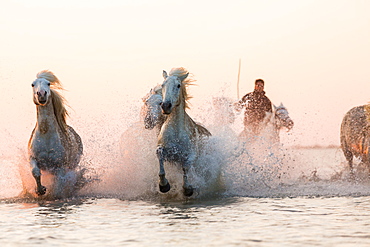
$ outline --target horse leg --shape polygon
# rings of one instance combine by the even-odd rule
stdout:
[[[190,165],[188,164],[184,164],[183,167],[183,173],[184,171],[183,180],[183,194],[188,197],[192,196],[194,188],[193,190],[193,188],[188,181],[188,177],[187,175],[190,168]]]
[[[67,184],[66,177],[66,170],[63,168],[58,168],[55,170],[54,179],[54,186],[53,195],[57,198],[61,198],[65,197],[65,193],[66,189],[69,185],[72,185],[71,181],[69,181],[71,184]]]
[[[156,151],[159,162],[160,167],[159,176],[159,187],[161,192],[164,193],[168,192],[170,189],[170,185],[168,181],[165,176],[164,163],[163,147],[158,147]]]
[[[194,189],[191,185],[188,180],[188,173],[190,169],[191,165],[195,164],[196,160],[196,154],[194,153],[189,155],[187,160],[184,162],[182,167],[183,169],[184,174],[183,177],[183,194],[188,197],[192,196]]]
[[[344,155],[346,159],[348,162],[348,163],[351,173],[353,173],[353,153],[347,149],[344,150]]]
[[[346,159],[348,162],[349,167],[350,171],[350,179],[353,180],[355,179],[355,177],[353,169],[353,153],[349,150],[346,148],[344,150],[344,155]]]
[[[45,194],[46,192],[46,187],[42,186],[41,181],[41,172],[37,164],[36,160],[32,159],[31,160],[30,162],[32,170],[32,174],[35,179],[37,187],[36,192],[36,194],[40,196]]]

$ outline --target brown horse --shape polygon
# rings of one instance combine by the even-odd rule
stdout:
[[[346,158],[348,162],[351,172],[353,172],[353,157],[360,158],[363,163],[370,165],[370,158],[369,154],[370,148],[370,105],[361,105],[353,108],[346,113],[342,121],[340,135],[341,147]]]

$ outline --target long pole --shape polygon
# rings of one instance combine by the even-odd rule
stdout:
[[[239,59],[239,65],[238,72],[237,87],[237,98],[239,101],[239,94],[240,96],[239,91],[239,85],[240,77],[241,63],[241,59]]]

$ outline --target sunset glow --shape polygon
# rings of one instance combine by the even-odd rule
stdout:
[[[162,81],[161,70],[179,66],[187,68],[197,81],[197,86],[192,87],[192,115],[201,120],[201,107],[209,103],[214,95],[223,95],[237,100],[236,87],[239,58],[242,62],[240,82],[240,91],[242,95],[253,90],[253,83],[256,78],[264,78],[266,95],[276,104],[284,103],[295,122],[295,128],[289,135],[283,134],[282,141],[292,145],[339,145],[339,128],[343,115],[353,106],[365,104],[370,100],[370,45],[370,1],[169,1],[165,0],[157,1],[13,1],[3,2],[0,12],[0,51],[0,82],[2,116],[0,121],[2,139],[15,141],[15,146],[26,144],[35,122],[35,107],[32,102],[30,85],[38,71],[49,69],[59,77],[67,90],[65,95],[72,109],[70,122],[85,134],[99,127],[90,127],[100,121],[105,123],[105,131],[122,131],[137,120],[142,97],[155,85]],[[0,151],[7,149],[1,144]]]

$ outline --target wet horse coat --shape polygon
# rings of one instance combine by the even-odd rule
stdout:
[[[74,170],[79,164],[83,150],[82,142],[80,136],[76,133],[74,129],[66,124],[66,117],[68,114],[64,105],[64,99],[56,89],[62,89],[62,85],[54,74],[49,71],[42,71],[37,74],[37,79],[32,83],[33,91],[33,100],[36,106],[37,112],[37,122],[35,127],[32,132],[28,145],[29,159],[32,170],[32,174],[35,179],[37,187],[35,192],[39,195],[45,195],[46,189],[41,182],[41,170],[48,171],[58,177],[64,176],[68,170]]]
[[[166,119],[166,115],[162,114],[162,110],[161,106],[162,102],[162,87],[163,86],[159,85],[150,90],[150,92],[143,98],[144,104],[142,108],[142,113],[144,116],[144,125],[146,129],[152,129],[157,126],[157,130],[158,134],[163,124]]]
[[[342,121],[340,135],[341,147],[350,167],[351,171],[353,171],[353,157],[357,157],[361,159],[361,161],[370,166],[370,158],[369,154],[370,148],[370,105],[364,105],[362,106],[358,106],[353,108],[346,113]]]
[[[157,155],[160,167],[159,176],[160,180],[159,183],[160,191],[164,193],[170,191],[170,185],[165,176],[164,162],[167,161],[181,164],[183,169],[183,191],[185,196],[191,196],[193,193],[193,188],[188,180],[188,172],[191,166],[195,165],[200,152],[200,147],[203,137],[212,135],[207,129],[196,123],[192,120],[185,110],[187,106],[186,100],[189,98],[186,91],[186,87],[191,80],[184,80],[188,77],[188,72],[182,68],[172,69],[169,76],[163,71],[164,80],[162,87],[163,102],[161,106],[163,114],[168,115],[162,126],[158,137],[157,150]]]

